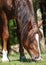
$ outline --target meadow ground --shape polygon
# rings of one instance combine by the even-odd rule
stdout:
[[[33,62],[32,63],[31,58],[28,54],[29,53],[25,53],[27,59],[28,60],[24,62],[20,62],[19,55],[19,53],[14,53],[16,54],[11,55],[13,54],[9,54],[8,56],[10,60],[9,62],[3,62],[2,64],[1,59],[2,57],[0,55],[0,65],[46,65],[46,53],[44,53],[42,54],[43,60],[41,61]]]

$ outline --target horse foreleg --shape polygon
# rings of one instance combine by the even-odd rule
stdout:
[[[7,32],[8,28],[6,31],[5,27],[2,35],[3,41],[3,56],[2,61],[4,62],[5,61],[9,61],[7,56],[8,52],[7,51],[7,47],[8,35],[8,30]]]
[[[25,61],[26,59],[26,58],[24,54],[23,42],[22,44],[21,42],[19,47],[20,57],[20,61]]]
[[[19,47],[20,57],[20,61],[22,61],[26,59],[24,54],[24,50],[22,41],[21,40],[21,36],[19,30],[17,28],[17,33],[19,41]]]
[[[2,15],[3,25],[3,31],[2,35],[3,43],[3,55],[2,60],[3,62],[8,61],[9,61],[8,57],[7,56],[8,52],[7,51],[7,43],[9,36],[8,27],[8,23],[6,15],[4,11],[2,11]]]

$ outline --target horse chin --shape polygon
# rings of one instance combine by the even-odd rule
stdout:
[[[8,52],[3,50],[3,53],[2,62],[8,62],[9,60],[7,56],[7,54]]]
[[[43,60],[41,56],[37,57],[39,58],[32,57],[31,60],[34,61],[39,61]]]

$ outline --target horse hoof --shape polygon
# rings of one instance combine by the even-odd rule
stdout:
[[[23,57],[20,57],[20,61],[24,61],[23,62],[27,61],[26,57],[25,56],[21,56]]]
[[[7,54],[9,53],[7,51],[3,50],[2,54],[3,52],[2,62],[8,62],[9,60]]]
[[[9,62],[9,59],[7,58],[2,58],[2,62]]]

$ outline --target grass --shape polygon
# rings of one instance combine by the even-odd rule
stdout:
[[[30,57],[26,52],[25,56],[26,54],[27,61],[23,62],[20,62],[19,58],[19,54],[17,53],[13,54],[14,55],[9,54],[9,58],[10,60],[11,61],[2,63],[1,60],[1,56],[0,59],[0,65],[46,65],[46,53],[42,54],[43,60],[41,61],[34,62],[30,60]]]

